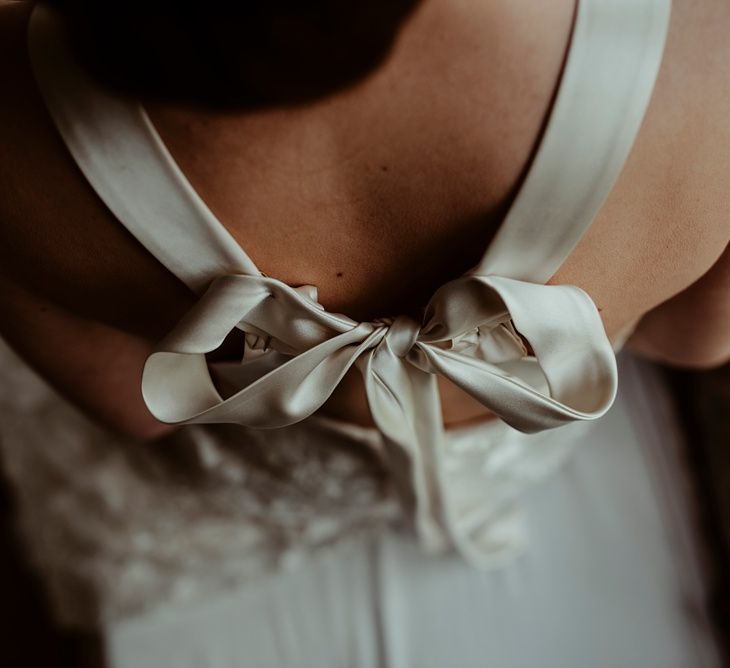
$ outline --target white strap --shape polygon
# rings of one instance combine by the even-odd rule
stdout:
[[[670,16],[671,0],[579,0],[569,53],[556,99],[544,136],[528,174],[505,220],[474,273],[481,275],[496,275],[543,283],[552,277],[589,227],[613,186],[629,153],[648,104],[661,61]]]
[[[194,191],[172,158],[140,106],[107,93],[89,81],[71,56],[60,18],[49,7],[39,4],[33,9],[29,26],[29,51],[36,78],[48,108],[71,154],[94,189],[111,211],[125,226],[158,260],[196,292],[202,292],[216,276],[231,273],[258,274],[256,266]]]
[[[671,0],[579,0],[567,59],[553,109],[536,157],[510,211],[473,274],[499,275],[543,284],[555,273],[590,225],[615,182],[629,152],[649,100],[660,62],[669,20]],[[49,109],[71,153],[103,201],[136,238],[173,273],[199,293],[216,276],[227,273],[259,274],[256,266],[199,197],[173,160],[141,106],[104,92],[80,70],[69,53],[60,19],[48,7],[37,5],[30,21],[30,52],[36,76]]]

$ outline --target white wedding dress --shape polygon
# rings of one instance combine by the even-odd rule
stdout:
[[[29,550],[46,581],[61,623],[100,629],[109,665],[120,668],[248,666],[442,668],[719,666],[715,641],[706,613],[706,583],[692,497],[682,460],[683,439],[663,382],[651,368],[623,357],[616,402],[616,361],[590,297],[572,286],[545,286],[594,218],[621,169],[642,119],[660,62],[670,9],[666,0],[580,0],[559,92],[539,150],[517,199],[478,268],[437,290],[420,322],[404,315],[363,324],[321,308],[314,286],[291,287],[261,273],[188,185],[140,106],[95,89],[69,57],[57,17],[42,5],[33,12],[29,45],[38,83],[61,135],[82,171],[110,210],[163,264],[202,296],[200,301],[148,359],[141,385],[146,402],[158,418],[186,426],[158,445],[128,443],[90,423],[37,377],[7,348],[1,349],[6,382],[0,395],[0,440],[5,468],[18,495],[20,519]],[[376,428],[366,429],[314,414],[351,365],[362,371]],[[503,419],[453,431],[442,428],[434,375],[447,375]],[[214,368],[222,382],[214,386],[205,357],[235,326],[247,332],[243,361]]]

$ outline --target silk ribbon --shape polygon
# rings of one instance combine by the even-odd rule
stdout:
[[[143,372],[142,393],[154,417],[166,423],[236,423],[255,428],[279,428],[306,419],[326,401],[353,365],[362,373],[372,417],[384,440],[383,457],[411,514],[424,547],[437,552],[451,545],[477,566],[488,558],[476,538],[477,534],[456,505],[444,477],[444,432],[436,374],[446,377],[518,431],[535,432],[572,422],[599,418],[612,404],[616,390],[616,361],[595,305],[587,294],[575,286],[537,284],[496,276],[465,276],[442,286],[433,296],[420,321],[406,315],[362,323],[324,309],[313,286],[291,287],[280,281],[263,276],[227,275],[215,279],[202,297],[149,357]],[[235,328],[246,333],[242,363],[226,366],[225,379],[237,389],[224,398],[214,384],[205,354],[218,348]],[[532,347],[530,355],[522,338]]]

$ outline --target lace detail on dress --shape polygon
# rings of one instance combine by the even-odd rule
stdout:
[[[237,426],[187,427],[152,445],[121,439],[93,425],[43,383],[0,340],[0,364],[5,380],[0,391],[1,448],[5,470],[19,501],[20,527],[33,559],[45,575],[58,616],[63,623],[85,625],[127,616],[146,608],[166,605],[231,588],[273,569],[291,567],[301,556],[346,534],[373,528],[398,517],[398,508],[373,451],[313,423],[275,431],[246,430]]]
[[[164,607],[230,590],[276,569],[293,567],[308,554],[361,531],[380,530],[396,522],[404,530],[404,517],[390,479],[379,464],[380,438],[376,431],[316,417],[285,429],[256,431],[233,425],[189,426],[152,445],[121,439],[95,426],[45,384],[0,341],[0,365],[6,382],[0,386],[0,447],[5,471],[18,499],[19,524],[31,556],[44,577],[60,622],[69,625],[92,626],[148,609]],[[469,523],[478,530],[475,537],[492,556],[490,566],[503,565],[526,547],[526,535],[520,513],[520,499],[527,487],[556,469],[590,426],[584,422],[534,435],[521,434],[497,420],[472,427],[447,431],[443,470]]]

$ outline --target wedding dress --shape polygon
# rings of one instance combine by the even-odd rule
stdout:
[[[539,149],[509,213],[477,267],[437,290],[420,319],[404,314],[363,323],[321,307],[315,286],[292,287],[262,274],[190,186],[139,104],[99,90],[72,61],[57,16],[41,4],[30,23],[30,53],[37,81],[58,130],[82,172],[113,214],[159,261],[201,296],[198,302],[147,360],[142,380],[144,400],[156,418],[185,426],[159,444],[139,445],[111,435],[81,416],[7,349],[1,351],[8,380],[0,398],[4,465],[20,499],[20,516],[30,553],[43,573],[62,622],[102,629],[110,666],[387,666],[400,667],[543,666],[719,666],[705,608],[705,580],[692,503],[681,459],[682,436],[661,379],[648,367],[624,357],[617,400],[617,360],[590,296],[574,286],[545,285],[587,230],[621,170],[642,120],[661,59],[669,15],[668,0],[580,0],[558,93]],[[353,365],[361,371],[376,428],[364,428],[315,413]],[[474,426],[444,430],[435,379],[439,373],[457,384],[502,418]],[[241,362],[209,364],[204,354],[216,348],[235,327],[246,333]]]

